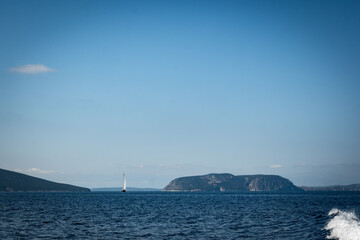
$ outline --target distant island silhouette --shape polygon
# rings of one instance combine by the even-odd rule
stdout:
[[[352,184],[348,185],[343,185],[325,186],[311,186],[313,187],[305,186],[301,186],[300,188],[304,189],[306,191],[360,191],[360,184]]]
[[[252,191],[275,192],[285,192],[318,191],[360,191],[360,184],[353,184],[344,186],[340,185],[332,186],[319,186],[315,187],[303,186],[299,187],[294,185],[290,180],[277,175],[241,175],[237,176],[227,173],[218,174],[213,173],[205,175],[182,177],[172,180],[162,191]]]
[[[183,177],[172,180],[163,190],[166,191],[213,191],[217,192],[222,191],[255,191],[278,192],[300,192],[304,190],[296,186],[289,180],[280,176],[274,175],[244,175],[236,176],[228,173],[218,174],[213,173],[208,175]]]
[[[67,184],[59,183],[54,182],[31,176],[24,174],[2,169],[0,169],[0,192],[89,192],[90,189]]]
[[[210,191],[215,192],[238,191],[261,192],[291,192],[314,191],[360,191],[360,184],[325,186],[295,186],[289,179],[276,175],[233,175],[229,173],[212,173],[206,175],[181,177],[173,180],[163,189],[149,188],[144,188],[128,187],[129,192],[138,191],[186,191],[190,192],[197,191]],[[95,188],[91,189],[62,183],[55,182],[0,168],[0,192],[87,192],[94,191],[98,192],[105,191],[121,191],[122,187],[105,188]]]

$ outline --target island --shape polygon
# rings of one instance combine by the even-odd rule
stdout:
[[[236,176],[228,173],[224,173],[220,174],[211,173],[206,175],[196,176],[181,177],[173,180],[162,190],[165,191],[209,191],[213,192],[234,191],[275,192],[300,192],[304,190],[296,186],[289,180],[280,176],[274,175],[240,175]]]
[[[343,185],[325,186],[311,186],[313,187],[305,186],[301,186],[300,188],[304,189],[306,191],[360,191],[360,184],[352,184],[348,185]]]
[[[3,169],[0,169],[0,192],[89,192],[91,189],[70,185],[68,184],[58,183],[35,177]]]

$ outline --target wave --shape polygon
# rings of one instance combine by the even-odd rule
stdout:
[[[335,208],[330,211],[328,215],[333,217],[328,223],[325,228],[325,229],[330,231],[330,235],[327,236],[328,239],[351,240],[360,240],[360,222],[358,218],[355,213],[356,212],[350,211],[343,211]]]

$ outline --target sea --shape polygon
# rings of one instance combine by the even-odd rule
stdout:
[[[204,192],[91,192],[87,193],[0,193],[0,239],[284,239],[288,240],[323,239],[360,240],[360,192],[322,192],[278,193],[220,192],[216,193]]]

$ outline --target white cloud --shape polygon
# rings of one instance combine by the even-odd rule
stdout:
[[[270,165],[269,168],[282,168],[283,166],[279,164],[273,164],[275,165]]]
[[[42,170],[38,168],[29,168],[31,169],[24,170],[18,169],[13,170],[15,171],[25,173],[41,174],[48,174],[56,172],[53,170]]]
[[[17,72],[18,72],[26,74],[35,74],[42,73],[53,72],[56,70],[51,68],[50,68],[42,64],[28,64],[26,65],[20,66],[8,69],[10,70],[8,71]]]
[[[185,164],[167,164],[159,163],[161,164],[145,165],[142,164],[138,165],[128,165],[127,167],[131,169],[190,169],[195,167],[195,165]]]

